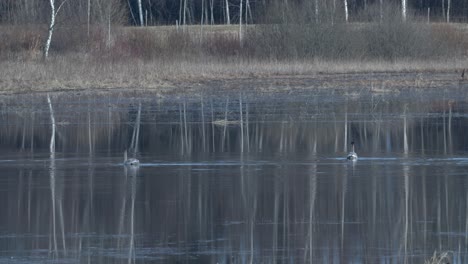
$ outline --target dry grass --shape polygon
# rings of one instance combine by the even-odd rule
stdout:
[[[111,62],[103,63],[97,62],[92,58],[86,58],[77,53],[76,57],[69,55],[52,58],[46,63],[37,60],[27,61],[0,61],[0,67],[4,70],[0,71],[0,92],[5,93],[22,93],[30,91],[41,91],[103,89],[132,89],[168,91],[182,87],[196,86],[198,83],[215,80],[246,79],[271,79],[288,76],[297,78],[340,73],[361,73],[363,80],[367,79],[366,75],[377,72],[448,72],[453,73],[452,79],[456,80],[456,69],[468,68],[468,61],[435,61],[431,62],[423,61],[407,61],[393,62],[377,61],[369,62],[355,61],[336,62],[330,61],[295,61],[291,62],[273,61],[267,62],[240,60],[229,62],[212,59],[163,60],[155,61],[134,60],[123,62]],[[333,83],[328,86],[333,88]],[[422,84],[425,80],[419,80]]]
[[[40,59],[41,37],[37,33],[42,27],[19,28],[15,27],[0,27],[0,36],[5,36],[0,42],[0,93],[22,93],[32,91],[79,90],[94,89],[131,89],[169,91],[194,87],[199,83],[208,81],[240,79],[254,80],[259,78],[263,80],[287,76],[297,78],[340,73],[359,73],[365,80],[368,73],[383,72],[455,72],[463,68],[468,68],[468,61],[461,56],[457,57],[408,58],[404,57],[389,60],[378,56],[364,58],[351,54],[340,58],[321,56],[290,56],[273,52],[275,43],[266,42],[259,48],[247,43],[241,48],[237,35],[237,26],[206,26],[201,36],[200,26],[190,26],[184,29],[175,30],[175,26],[141,28],[117,28],[113,31],[112,42],[108,43],[105,29],[93,28],[89,37],[83,28],[61,28],[56,31],[51,52],[52,56],[46,63]],[[465,43],[457,40],[463,39],[456,30],[444,30],[444,25],[438,25],[434,31],[445,39],[450,39],[449,43]],[[332,87],[339,85],[328,79],[321,87]],[[250,26],[248,31],[253,32],[264,26]],[[246,42],[257,44],[256,39],[250,39],[246,37]],[[374,87],[374,83],[365,83],[361,85]],[[70,30],[74,32],[73,39],[69,37]],[[359,48],[355,54],[360,54],[363,50]],[[424,80],[418,80],[418,84],[424,84]],[[268,30],[262,30],[268,34],[272,33]],[[295,42],[288,39],[285,43]],[[380,84],[378,89],[385,89]],[[451,50],[448,45],[445,49]]]

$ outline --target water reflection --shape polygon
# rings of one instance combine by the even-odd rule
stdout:
[[[432,91],[379,95],[368,93],[352,96],[335,91],[314,90],[301,93],[266,95],[251,93],[202,95],[191,97],[170,96],[161,98],[151,94],[56,95],[40,100],[28,96],[1,98],[0,163],[2,174],[0,181],[0,261],[11,263],[40,263],[54,260],[58,262],[116,263],[200,262],[221,263],[282,263],[286,262],[331,263],[420,263],[435,251],[452,251],[454,263],[466,263],[468,246],[468,209],[466,139],[467,102],[461,94]],[[142,165],[138,168],[122,166],[123,152],[126,148],[138,156]],[[350,141],[356,141],[357,162],[349,162],[345,159]]]

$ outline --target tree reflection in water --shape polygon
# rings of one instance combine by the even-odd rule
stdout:
[[[467,100],[455,92],[450,97],[433,91],[424,94],[413,92],[380,95],[362,93],[357,97],[315,90],[296,94],[268,96],[252,93],[193,96],[170,96],[163,98],[144,93],[131,96],[113,95],[53,95],[50,105],[45,99],[35,104],[29,95],[1,99],[0,162],[2,173],[0,200],[0,259],[21,258],[33,263],[48,259],[101,263],[118,263],[190,261],[229,263],[288,262],[328,263],[333,262],[421,262],[432,255],[434,250],[452,250],[459,263],[466,262],[468,219],[466,136]],[[141,162],[140,169],[121,166],[122,150],[130,148],[136,152]],[[360,156],[356,163],[348,163],[345,158],[350,140],[356,141]]]

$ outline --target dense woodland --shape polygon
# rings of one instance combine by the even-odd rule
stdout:
[[[406,3],[408,10],[408,15],[414,15],[425,18],[429,17],[432,21],[466,22],[468,17],[468,1],[464,0],[318,0],[311,1],[306,0],[65,0],[62,10],[62,17],[61,22],[76,25],[91,23],[109,22],[109,17],[113,23],[120,23],[126,25],[157,25],[190,24],[225,24],[238,23],[241,17],[239,10],[242,5],[243,23],[266,23],[271,22],[286,10],[298,7],[303,11],[310,10],[310,20],[322,22],[331,20],[338,21],[346,21],[346,9],[348,9],[349,16],[348,21],[367,21],[371,13],[385,5],[392,4],[401,6]],[[18,24],[47,23],[50,19],[50,6],[49,1],[39,0],[0,0],[0,21],[4,24]],[[54,0],[57,6],[62,4],[63,0]]]

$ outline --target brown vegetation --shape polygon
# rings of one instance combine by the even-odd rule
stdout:
[[[88,34],[86,27],[60,26],[56,31],[51,47],[51,58],[45,63],[40,57],[46,30],[45,26],[5,26],[0,29],[0,89],[4,92],[17,92],[64,89],[121,88],[161,89],[179,86],[181,82],[236,78],[240,77],[247,78],[262,76],[293,75],[311,75],[319,73],[395,71],[422,71],[433,70],[444,71],[467,68],[468,64],[464,58],[468,47],[468,39],[464,30],[449,24],[402,23],[397,20],[390,20],[383,23],[378,22],[342,24],[290,23],[286,20],[278,24],[252,25],[245,28],[243,43],[238,42],[237,26],[207,26],[173,27],[167,26],[142,28],[112,27],[109,35],[108,27],[93,26]]]

